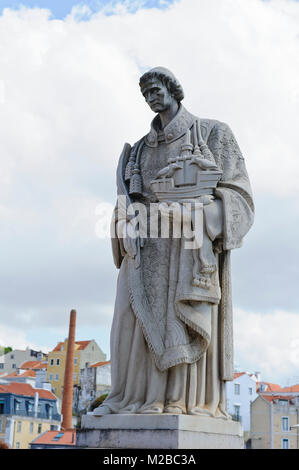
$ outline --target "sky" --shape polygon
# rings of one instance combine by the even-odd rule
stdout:
[[[162,10],[166,8],[177,0],[98,0],[89,0],[85,1],[75,0],[31,0],[27,1],[11,0],[0,0],[0,12],[2,13],[4,8],[8,8],[18,10],[21,5],[32,8],[40,8],[49,9],[51,12],[51,18],[64,19],[71,11],[73,7],[82,7],[89,10],[88,14],[82,16],[85,20],[89,18],[90,14],[95,13],[105,8],[105,14],[115,14],[115,7],[119,4],[125,5],[128,11],[135,12],[142,7],[147,9],[158,8]]]
[[[255,224],[244,240],[243,247],[232,253],[235,365],[242,370],[261,371],[263,379],[284,385],[299,382],[299,302],[297,298],[299,271],[299,192],[298,123],[299,87],[299,3],[294,0],[203,0],[105,2],[46,1],[0,2],[0,241],[1,253],[0,276],[0,344],[21,348],[27,346],[48,351],[67,336],[69,313],[72,308],[77,308],[77,340],[95,339],[109,358],[109,339],[118,272],[113,264],[109,238],[99,238],[97,225],[104,209],[108,221],[116,196],[115,173],[119,155],[125,142],[133,143],[148,132],[152,115],[139,91],[138,79],[145,70],[158,65],[169,67],[182,83],[185,93],[184,105],[192,114],[225,122],[230,125],[242,150],[252,185],[256,209]]]

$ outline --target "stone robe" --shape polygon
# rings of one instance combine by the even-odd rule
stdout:
[[[227,125],[215,120],[199,119],[202,136],[212,153],[218,167],[223,173],[215,192],[216,200],[211,204],[204,207],[205,229],[213,242],[217,263],[210,288],[206,289],[192,285],[193,250],[183,248],[184,239],[164,238],[147,238],[140,250],[140,266],[136,268],[136,263],[124,251],[121,239],[112,239],[114,261],[119,270],[114,317],[111,332],[111,356],[112,390],[102,406],[94,414],[115,413],[153,413],[170,412],[227,417],[225,409],[225,381],[233,379],[233,341],[230,272],[230,249],[241,247],[242,239],[252,225],[254,209],[249,182],[243,158],[235,138]],[[179,155],[186,131],[198,119],[181,106],[171,122],[161,132],[158,115],[153,121],[150,132],[145,138],[140,161],[140,167],[143,184],[141,202],[147,206],[157,200],[149,185],[159,171],[166,166],[168,158]],[[127,143],[120,158],[117,177],[118,195],[126,195],[127,204],[131,202],[124,176],[131,148]],[[116,224],[120,215],[116,210],[115,219]]]

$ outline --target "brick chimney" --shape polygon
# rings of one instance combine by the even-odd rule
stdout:
[[[76,310],[71,310],[70,315],[69,331],[67,347],[66,359],[65,363],[64,384],[62,404],[62,411],[63,420],[61,426],[62,430],[72,429],[72,412],[73,390],[74,363],[75,336],[76,320]]]

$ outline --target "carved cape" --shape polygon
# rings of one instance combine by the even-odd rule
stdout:
[[[233,339],[230,267],[230,250],[241,246],[242,240],[253,223],[254,209],[248,177],[241,151],[229,127],[225,124],[214,120],[200,119],[202,136],[213,154],[218,167],[223,173],[215,194],[223,203],[224,226],[222,238],[216,241],[218,254],[218,270],[215,274],[212,286],[209,290],[191,286],[191,250],[182,249],[182,240],[168,240],[171,245],[169,257],[171,268],[168,281],[169,291],[167,297],[168,306],[166,315],[161,306],[155,306],[156,296],[145,295],[150,291],[147,287],[155,273],[146,274],[154,259],[154,253],[158,254],[158,264],[162,255],[159,251],[159,241],[149,240],[148,245],[141,249],[141,266],[137,270],[133,260],[129,259],[129,280],[131,305],[141,327],[149,347],[153,354],[157,366],[161,371],[183,362],[191,363],[197,361],[207,349],[209,343],[210,321],[209,304],[219,304],[219,333],[221,380],[232,380],[234,367],[233,360]],[[185,132],[197,118],[181,106],[176,116],[164,130],[165,151],[176,152],[180,145]],[[130,144],[125,144],[119,163],[117,173],[117,181],[118,195],[126,195],[128,205],[131,201],[124,178],[125,170],[131,148]],[[143,162],[153,161],[159,148],[158,138],[154,119],[150,133],[145,138],[143,154]],[[120,239],[112,238],[112,245],[115,264],[119,268],[123,258]],[[113,224],[117,221],[118,215],[116,210]]]

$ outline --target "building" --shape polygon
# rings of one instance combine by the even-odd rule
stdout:
[[[25,383],[13,383],[0,384],[0,440],[4,440],[8,444],[10,448],[19,449],[24,449],[28,448],[31,441],[40,434],[48,430],[55,429],[59,429],[61,417],[57,410],[57,399],[50,391],[33,387],[29,384]]]
[[[3,374],[0,379],[2,383],[9,383],[13,382],[22,383],[27,383],[31,385],[36,388],[42,388],[51,391],[51,384],[46,382],[47,372],[47,363],[39,361],[28,361],[23,364],[14,372],[10,374]]]
[[[280,385],[267,382],[258,382],[257,387],[260,397],[267,401],[270,415],[270,418],[267,414],[265,402],[257,402],[252,409],[251,414],[251,420],[254,425],[254,433],[252,433],[252,448],[299,448],[299,426],[295,426],[299,423],[299,384],[286,387],[281,387]],[[261,417],[260,407],[265,415],[265,423],[261,423],[266,430],[264,436],[260,435],[260,423]],[[279,423],[282,418],[284,423],[284,433],[281,432]],[[287,427],[287,421],[289,424],[289,431],[286,431]],[[283,442],[278,440],[283,438]],[[282,416],[282,413],[287,414]]]
[[[51,386],[47,381],[47,360],[45,361],[28,361],[22,364],[19,369],[20,373],[28,373],[35,374],[35,387],[40,388],[44,388],[50,390],[51,390]]]
[[[53,431],[47,431],[33,440],[30,445],[30,449],[70,449],[75,448],[76,444],[76,430],[68,430],[66,431],[59,431],[61,432]]]
[[[105,362],[99,362],[90,365],[86,364],[85,368],[80,371],[80,382],[79,387],[75,388],[74,399],[74,407],[78,413],[88,409],[90,405],[94,400],[97,397],[110,392],[111,388],[111,373],[110,360]]]
[[[34,371],[17,372],[17,371],[10,374],[7,374],[1,377],[1,382],[7,384],[14,382],[19,383],[24,383],[29,384],[33,387],[35,387],[36,381],[36,375]]]
[[[51,383],[52,391],[55,395],[61,399],[63,390],[65,365],[66,358],[67,344],[67,338],[64,342],[60,342],[48,355],[47,375],[47,381]],[[74,385],[79,385],[80,381],[80,370],[85,368],[86,364],[92,364],[100,361],[105,362],[106,360],[106,356],[93,339],[89,341],[75,341],[74,362]]]
[[[35,351],[27,347],[26,350],[20,350],[16,349],[9,352],[1,356],[0,357],[0,375],[5,374],[10,374],[14,372],[26,361],[41,361],[46,360],[47,356],[46,354],[40,351]]]
[[[244,439],[246,442],[249,437],[250,427],[250,403],[255,400],[257,396],[256,386],[257,380],[259,378],[259,373],[251,374],[247,372],[235,372],[233,381],[227,382],[226,385],[227,410],[234,420],[241,422],[244,432]]]
[[[251,449],[299,449],[299,419],[299,394],[296,395],[278,394],[260,394],[251,405]]]

